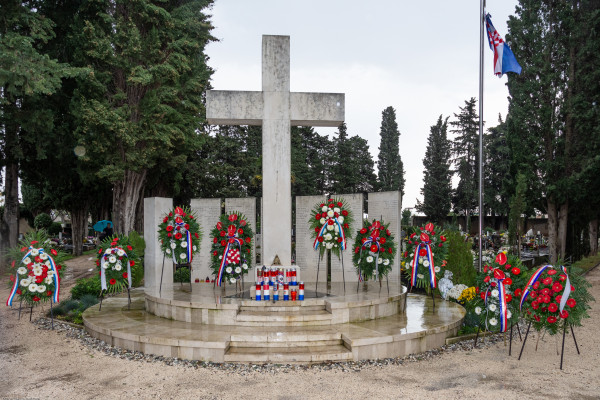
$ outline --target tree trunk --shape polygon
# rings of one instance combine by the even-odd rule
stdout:
[[[560,259],[564,260],[566,255],[567,230],[568,214],[568,201],[564,202],[566,203],[560,205],[560,209],[558,215],[558,234],[557,238],[558,242],[558,246],[557,246],[559,253],[558,255]]]
[[[19,214],[18,191],[18,163],[11,163],[6,165],[5,183],[5,207],[2,222],[2,227],[1,231],[2,237],[2,250],[6,250],[13,247],[17,246],[18,240],[18,222]]]
[[[144,216],[144,197],[145,196],[141,195],[138,201],[137,207],[136,210],[136,215],[135,219],[134,230],[142,236],[143,236]]]
[[[147,171],[137,172],[126,170],[123,179],[115,183],[113,187],[113,220],[115,233],[128,234],[134,229],[136,213],[138,202],[143,193]]]
[[[557,215],[557,210],[555,202],[549,198],[547,200],[548,228],[548,240],[549,260],[551,264],[555,264],[558,258],[558,254],[557,247],[558,244],[557,239],[558,226]]]
[[[89,207],[87,204],[79,209],[71,211],[70,216],[71,216],[72,236],[73,251],[73,255],[78,256],[82,255],[83,249],[83,237],[87,235],[88,217],[88,213]]]
[[[595,219],[589,222],[589,231],[590,251],[589,256],[594,256],[597,254],[598,250],[598,218]]]

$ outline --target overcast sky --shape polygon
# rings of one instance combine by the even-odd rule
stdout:
[[[220,40],[207,48],[210,66],[215,69],[212,84],[218,90],[261,90],[261,43],[263,34],[289,35],[291,39],[291,90],[305,92],[340,92],[346,95],[346,122],[350,136],[358,135],[368,141],[373,159],[377,160],[382,111],[389,106],[395,107],[400,134],[400,153],[404,164],[406,181],[403,208],[414,207],[423,185],[422,164],[430,128],[440,115],[453,117],[468,98],[478,97],[479,45],[479,2],[471,0],[417,2],[413,1],[375,0],[370,2],[351,0],[314,0],[292,1],[270,0],[216,0],[212,12],[213,34]],[[488,126],[496,126],[499,112],[505,118],[508,105],[507,77],[497,78],[492,73],[492,52],[485,42],[484,119]],[[504,38],[507,32],[506,22],[515,9],[517,0],[487,1],[487,9],[497,30]],[[319,133],[332,135],[337,128],[315,128]]]

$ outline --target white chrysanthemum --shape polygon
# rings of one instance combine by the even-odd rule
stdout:
[[[327,213],[327,216],[331,218],[334,216],[334,212],[331,210],[330,209]]]
[[[496,318],[490,318],[492,319],[488,319],[490,320],[488,321],[490,325],[495,326],[496,326],[498,322]]]
[[[181,241],[180,246],[183,248],[187,248],[188,245],[186,241]]]
[[[378,264],[382,264],[383,263],[383,259],[382,258],[378,258]]]
[[[389,259],[385,259],[383,262],[383,263],[385,266],[389,265],[390,262]]]
[[[320,222],[321,225],[325,224],[325,218],[321,218],[319,222]]]
[[[46,277],[44,280],[45,283],[49,285],[53,283],[53,279],[49,277]]]
[[[192,247],[193,251],[197,251],[197,247],[195,245]]]
[[[28,286],[28,290],[31,292],[36,292],[37,290],[37,286],[38,288],[37,284],[33,283],[30,283]]]
[[[181,253],[180,256],[181,259],[186,259],[187,255],[185,253]]]
[[[236,278],[232,278],[234,277],[230,278],[230,282],[232,283],[236,283]]]
[[[32,271],[35,276],[38,276],[42,275],[43,271],[43,269],[41,267],[37,266],[33,268]]]
[[[31,280],[29,279],[24,279],[20,281],[21,286],[29,286],[31,284]]]
[[[343,216],[340,216],[338,217],[338,221],[341,225],[344,221],[344,217]]]
[[[219,255],[219,260],[222,260],[223,256],[221,255]]]
[[[489,304],[488,309],[493,312],[495,312],[497,308],[495,304]]]
[[[499,295],[499,291],[497,289],[493,289],[491,292],[491,295],[494,297],[498,297]]]
[[[111,248],[107,248],[104,253],[105,254],[111,254]]]
[[[232,270],[232,267],[229,266],[225,268],[227,274],[228,272],[228,274],[232,272],[233,268]]]
[[[482,311],[481,307],[477,306],[475,309],[475,313],[478,315],[480,315]]]
[[[339,233],[339,229],[338,225],[334,225],[334,229],[335,233]]]
[[[47,261],[43,264],[46,265],[48,267],[52,266],[51,265],[50,261]]]
[[[332,240],[332,235],[329,233],[328,233],[323,236],[325,240],[329,241]]]
[[[367,256],[366,261],[369,263],[373,262],[373,259],[375,259],[371,256]]]
[[[333,212],[334,210],[334,212],[339,214],[340,212],[340,208],[336,207],[335,206]]]
[[[174,249],[172,250],[176,249],[177,246],[175,242],[171,242],[170,245],[171,249]]]
[[[46,291],[46,286],[44,285],[38,285],[37,288],[37,292],[42,293]]]
[[[117,260],[117,258],[113,255],[112,254],[109,258],[109,262],[111,263],[115,263]]]
[[[330,231],[334,230],[334,225],[327,225],[327,230]]]
[[[327,206],[323,206],[321,210],[323,212],[324,212],[328,211],[328,207]]]
[[[118,256],[121,256],[122,257],[125,253],[122,249],[118,249],[117,252]]]
[[[117,271],[121,271],[122,269],[122,265],[119,263],[115,265],[114,268]]]
[[[430,262],[427,260],[423,261],[422,263],[424,267],[428,267],[430,266]]]
[[[104,269],[106,269],[111,265],[108,263],[104,263],[103,266]]]
[[[171,250],[170,249],[166,249],[166,254],[171,254]]]
[[[436,266],[435,265],[434,270],[436,273],[440,272],[440,270],[441,270],[439,266]]]
[[[326,243],[326,249],[332,249],[333,247],[333,243]]]
[[[48,255],[45,253],[41,253],[40,255],[40,259],[44,260],[48,259]]]
[[[54,273],[52,270],[48,270],[47,272],[47,276],[51,278],[53,277]]]
[[[424,275],[422,274],[417,274],[417,278],[419,279],[423,279],[424,277]]]
[[[30,264],[31,263],[31,259],[29,257],[25,257],[27,258],[23,259],[23,263],[26,265]]]
[[[245,262],[242,266],[243,269],[246,270],[248,269],[248,266]]]
[[[238,274],[240,274],[242,269],[240,269],[242,268],[238,266],[235,268],[235,272]]]
[[[17,269],[17,273],[21,275],[22,275],[27,273],[27,269],[24,267],[20,267]]]
[[[32,249],[30,254],[35,257],[36,256],[40,253],[39,252],[37,249]]]
[[[507,317],[509,320],[512,316],[512,314],[510,310],[507,310]]]

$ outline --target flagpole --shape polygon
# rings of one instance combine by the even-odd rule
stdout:
[[[479,70],[479,175],[479,217],[478,260],[478,269],[480,273],[482,270],[482,251],[483,217],[483,101],[484,57],[484,40],[485,0],[480,0],[480,47]]]

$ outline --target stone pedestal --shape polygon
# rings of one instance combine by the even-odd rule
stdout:
[[[205,280],[207,276],[213,279],[213,274],[210,268],[210,255],[212,243],[211,236],[211,231],[218,221],[221,214],[221,199],[218,198],[214,199],[192,199],[190,204],[192,209],[195,213],[202,232],[202,240],[200,244],[200,252],[194,256],[192,267],[192,273],[191,277],[193,283],[196,279]]]
[[[144,198],[144,238],[146,245],[144,257],[144,277],[145,287],[150,288],[159,286],[161,282],[161,272],[163,269],[163,254],[160,248],[160,244],[158,230],[158,225],[162,222],[162,218],[173,208],[173,203],[171,198],[152,197],[154,198]],[[173,273],[172,262],[169,258],[164,261],[164,271],[162,281],[164,287],[171,287],[173,283]]]

